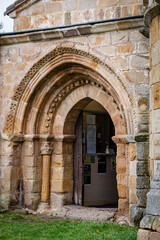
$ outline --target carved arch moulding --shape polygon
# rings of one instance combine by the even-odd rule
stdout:
[[[41,81],[42,77],[44,79],[49,70],[49,66],[51,72],[54,67],[54,63],[55,59],[59,58],[56,63],[61,64],[65,62],[65,58],[67,63],[67,61],[75,62],[81,61],[81,65],[85,67],[89,61],[88,67],[92,72],[92,65],[95,71],[101,75],[105,72],[109,72],[110,76],[114,76],[117,81],[118,85],[112,86],[117,94],[117,88],[120,93],[122,89],[122,94],[126,95],[127,103],[132,110],[133,118],[133,124],[134,126],[129,134],[135,132],[137,127],[137,123],[134,102],[132,99],[127,83],[123,75],[120,71],[116,70],[114,65],[113,68],[111,63],[108,64],[108,60],[104,61],[90,53],[74,48],[68,47],[58,47],[50,52],[36,63],[35,63],[24,77],[18,86],[14,90],[13,94],[10,100],[10,104],[6,116],[4,126],[4,133],[14,133],[15,123],[16,115],[17,117],[18,107],[20,110],[23,95],[28,94],[30,97],[30,94],[27,89],[29,85],[35,84],[35,89],[37,82]],[[50,124],[52,121],[52,116],[56,107],[67,94],[74,89],[79,87],[82,85],[92,85],[102,89],[102,91],[107,92],[107,94],[110,94],[105,84],[99,83],[98,80],[79,79],[67,85],[63,89],[59,91],[57,95],[53,100],[49,107],[45,121],[45,132],[49,134]],[[114,97],[114,101],[117,102],[117,106],[123,111],[123,104],[119,99]],[[68,56],[72,56],[72,59],[67,59],[67,55]],[[106,83],[110,81],[110,79],[105,79]],[[82,58],[79,61],[78,57]],[[38,79],[36,83],[35,78]],[[45,68],[46,64],[48,66]],[[119,103],[116,101],[120,101]]]

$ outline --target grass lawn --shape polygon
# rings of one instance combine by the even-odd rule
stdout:
[[[113,240],[137,240],[137,228],[130,227],[125,225],[121,225],[108,223],[85,222],[70,220],[64,220],[39,217],[33,216],[14,214],[0,214],[0,239],[7,240],[49,240],[53,239],[58,240],[96,240],[100,239]]]

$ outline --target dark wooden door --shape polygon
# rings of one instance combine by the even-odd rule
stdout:
[[[82,205],[83,200],[82,187],[82,171],[83,173],[82,166],[82,131],[83,125],[82,127],[83,121],[82,117],[83,117],[82,113],[80,113],[80,114],[77,121],[75,130],[75,134],[76,140],[75,138],[74,153],[74,203],[80,205]]]

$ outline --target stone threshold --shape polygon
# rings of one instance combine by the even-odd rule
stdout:
[[[74,220],[88,221],[105,222],[116,222],[120,224],[129,224],[128,216],[126,215],[119,215],[119,213],[117,217],[117,213],[118,209],[116,208],[103,208],[89,207],[85,207],[77,205],[67,205],[60,208],[56,208],[52,209],[44,207],[44,209],[42,205],[41,206],[37,211],[37,212],[33,214],[47,215],[51,215],[50,216],[62,218]]]
[[[25,33],[21,33],[14,35],[14,32],[13,35],[1,36],[0,39],[0,45],[8,45],[15,44],[38,41],[43,41],[52,40],[63,39],[71,37],[78,37],[87,35],[98,34],[108,32],[126,30],[138,28],[142,28],[144,27],[144,23],[142,18],[140,19],[134,19],[117,21],[111,22],[99,23],[92,25],[88,24],[88,25],[72,27],[68,28],[49,30]]]

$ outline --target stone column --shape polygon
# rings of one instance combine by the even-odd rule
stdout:
[[[145,20],[146,30],[148,27],[149,32],[148,36],[150,37],[150,94],[150,134],[149,145],[150,167],[150,177],[152,181],[151,184],[149,193],[147,195],[147,203],[146,214],[140,223],[141,228],[138,233],[138,240],[160,239],[160,1],[156,0],[153,4],[150,5],[145,15]],[[158,232],[152,232],[156,230]],[[144,234],[146,236],[144,239]]]
[[[112,137],[113,141],[116,143],[117,147],[116,165],[117,179],[118,197],[119,195],[118,206],[118,210],[120,214],[129,215],[129,160],[128,156],[129,152],[129,142],[130,142],[129,138],[133,138],[131,136],[123,135],[120,135]]]
[[[56,135],[54,139],[54,149],[52,154],[51,165],[51,207],[52,209],[56,208],[60,208],[66,204],[72,204],[73,194],[73,154],[74,142],[75,138],[74,135]]]
[[[41,148],[41,154],[43,159],[42,160],[42,179],[41,196],[41,202],[49,202],[50,192],[50,162],[52,150],[52,144],[48,142],[43,142]]]

